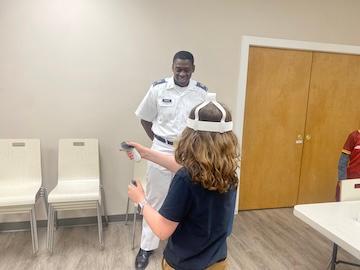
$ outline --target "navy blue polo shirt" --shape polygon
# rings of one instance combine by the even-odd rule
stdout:
[[[234,188],[225,193],[221,193],[204,189],[200,184],[193,183],[187,170],[183,167],[175,175],[171,183],[168,194],[159,212],[164,217],[172,221],[179,223],[175,231],[171,236],[164,251],[164,256],[169,265],[178,270],[198,270],[203,269],[227,257],[227,251],[226,238],[230,235],[233,221],[236,196],[236,189]]]

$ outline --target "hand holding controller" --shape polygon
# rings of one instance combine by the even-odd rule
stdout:
[[[130,145],[125,142],[122,142],[120,146],[120,150],[123,151],[131,152],[133,155],[134,160],[137,162],[139,162],[141,160],[141,156],[137,150],[136,150],[134,146]]]

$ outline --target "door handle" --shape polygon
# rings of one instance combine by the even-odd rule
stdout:
[[[311,135],[309,134],[308,133],[305,137],[305,138],[307,141],[311,140]]]
[[[298,134],[296,139],[295,144],[303,144],[303,138],[301,134]]]

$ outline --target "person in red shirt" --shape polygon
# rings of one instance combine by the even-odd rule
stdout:
[[[360,129],[354,131],[349,134],[346,141],[344,145],[339,159],[338,168],[338,182],[336,192],[336,200],[339,201],[339,194],[340,188],[339,181],[346,179],[360,178]]]

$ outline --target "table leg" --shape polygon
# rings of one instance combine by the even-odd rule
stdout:
[[[333,245],[333,249],[331,262],[330,265],[331,263],[331,268],[329,269],[334,270],[335,270],[336,266],[337,252],[338,248],[337,244],[334,243]]]

